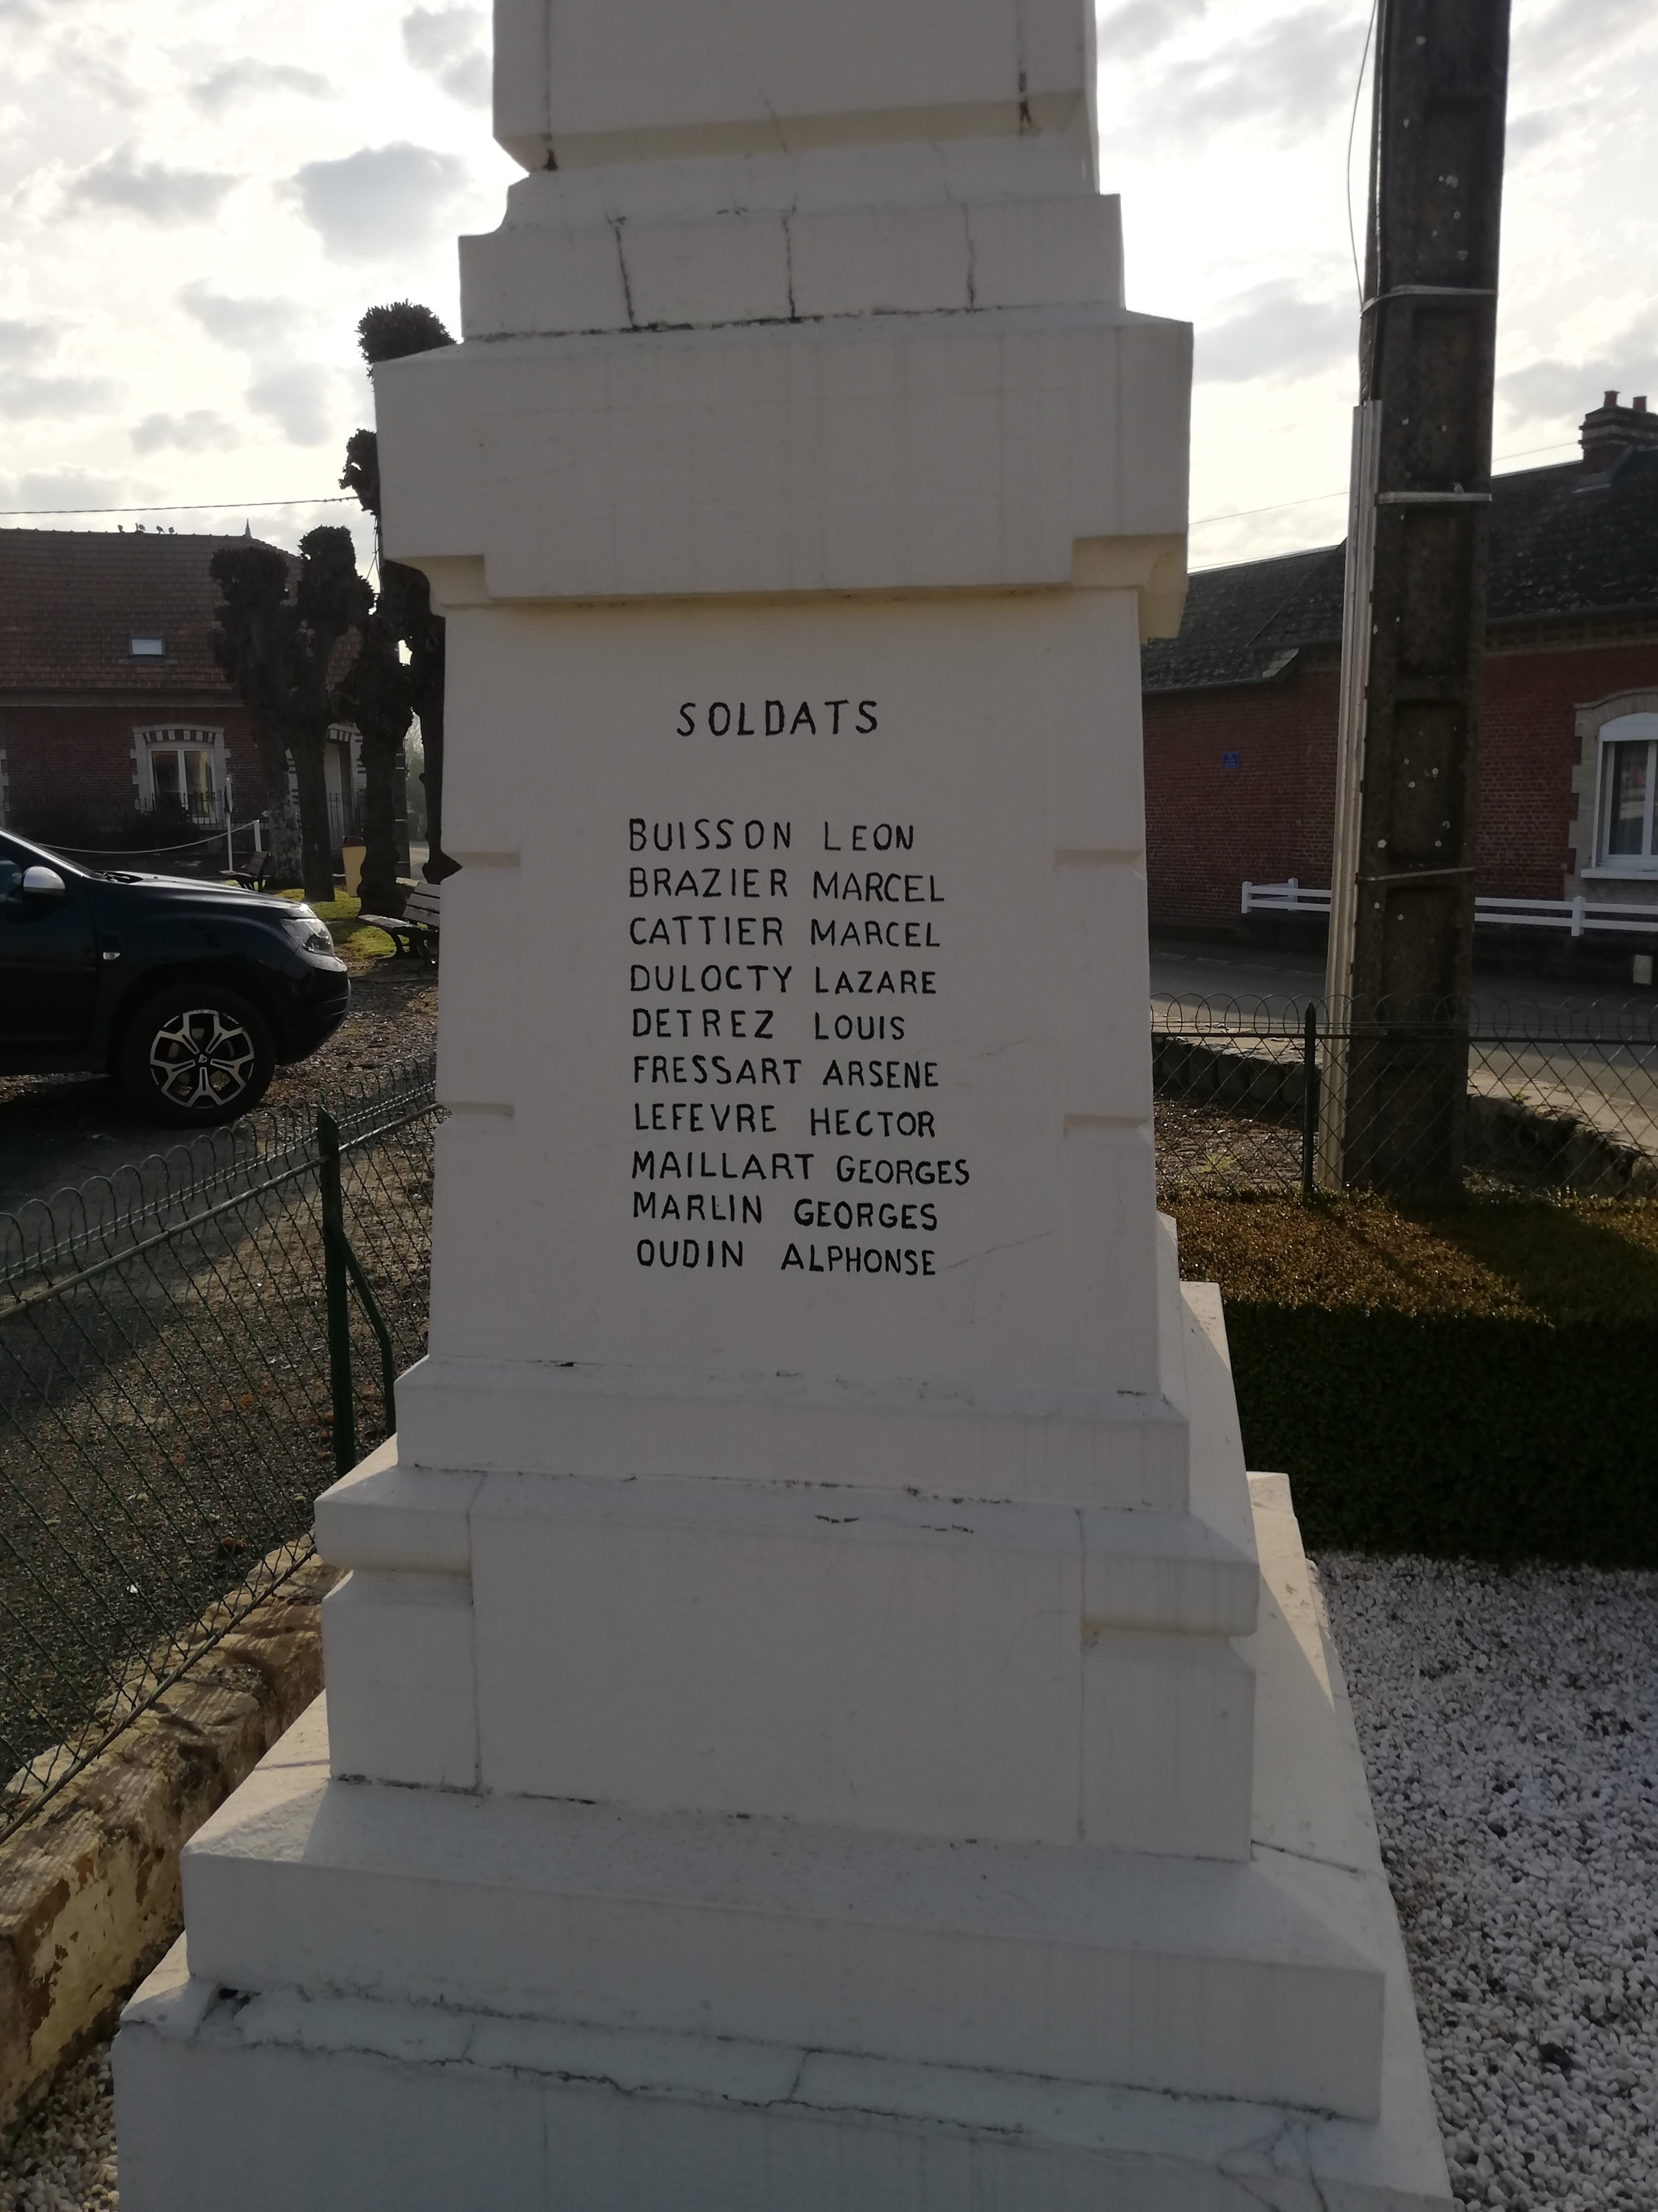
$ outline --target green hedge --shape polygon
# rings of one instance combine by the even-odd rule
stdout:
[[[1643,1320],[1570,1327],[1462,1313],[1406,1314],[1230,1304],[1226,1315],[1248,1465],[1288,1473],[1304,1540],[1310,1547],[1643,1567],[1658,1565],[1658,1327]]]
[[[1658,1207],[1573,1202],[1400,1211],[1374,1200],[1294,1202],[1200,1199],[1177,1202],[1183,1273],[1221,1282],[1248,1465],[1289,1474],[1305,1540],[1315,1547],[1658,1567]]]

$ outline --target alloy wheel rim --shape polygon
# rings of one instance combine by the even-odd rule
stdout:
[[[170,1018],[153,1036],[149,1055],[150,1073],[163,1099],[186,1111],[222,1107],[246,1089],[257,1055],[255,1043],[244,1025],[212,1007],[186,1010]]]

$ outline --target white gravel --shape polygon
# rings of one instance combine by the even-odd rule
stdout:
[[[1430,1563],[1325,1556],[1318,1565],[1351,1692],[1394,1894],[1398,1900],[1457,2199],[1521,2212],[1658,2212],[1658,1575],[1531,1571],[1510,1574]],[[117,2204],[106,2046],[88,2055],[0,2158],[0,2212],[107,2212]]]
[[[0,2160],[0,2212],[112,2212],[118,2203],[113,2121],[107,2043],[99,2044],[68,2071],[49,2100],[20,2129]]]
[[[1658,2186],[1658,1575],[1492,1570],[1327,1555],[1318,1564],[1354,1705],[1394,1894],[1398,1901],[1455,2191],[1459,2201],[1532,2212],[1655,2212]]]

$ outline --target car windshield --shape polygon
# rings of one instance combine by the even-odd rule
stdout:
[[[90,870],[33,841],[21,838],[9,831],[0,834],[0,855],[9,860],[19,871],[39,866],[50,867],[68,877],[83,877],[105,872]]]

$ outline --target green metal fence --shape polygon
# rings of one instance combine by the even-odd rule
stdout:
[[[430,1058],[408,1063],[337,1097],[328,1113],[273,1108],[0,1223],[0,1834],[9,1832],[309,1556],[313,1498],[336,1474],[337,1427],[345,1465],[387,1433],[388,1380],[424,1351],[429,1257],[434,1095]],[[343,1249],[359,1296],[338,1316],[331,1377],[326,1257]],[[344,1387],[340,1352],[349,1347],[355,1386]]]

